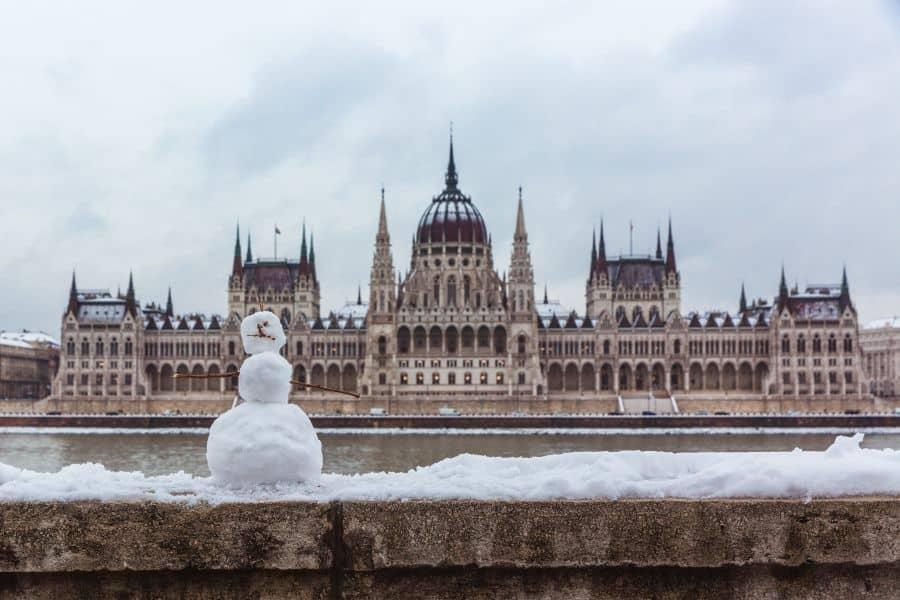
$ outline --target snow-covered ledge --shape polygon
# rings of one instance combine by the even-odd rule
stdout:
[[[534,502],[470,501],[206,503],[148,502],[0,502],[0,597],[241,597],[355,598],[638,597],[890,597],[900,574],[900,501],[896,498],[846,498],[807,501],[766,499],[572,501]]]
[[[497,458],[463,455],[405,473],[327,474],[307,482],[233,488],[209,478],[180,473],[162,476],[108,471],[98,464],[71,465],[55,473],[38,473],[0,464],[0,600],[5,597],[297,597],[301,598],[692,597],[891,597],[900,578],[900,451],[861,449],[862,436],[841,437],[825,452],[719,453],[611,452],[572,453],[538,458]]]

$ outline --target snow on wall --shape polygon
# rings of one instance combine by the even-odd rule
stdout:
[[[900,451],[861,449],[862,433],[849,437],[840,437],[824,452],[803,451],[760,453],[679,453],[638,451],[569,453],[535,458],[497,458],[465,454],[403,473],[324,474],[317,483],[265,486],[238,490],[215,484],[209,477],[196,477],[183,472],[150,478],[139,472],[115,472],[93,463],[70,465],[53,474],[28,471],[0,463],[0,501],[74,500],[137,501],[207,502],[373,500],[434,499],[527,500],[577,499],[779,497],[803,498],[863,495],[900,495]]]

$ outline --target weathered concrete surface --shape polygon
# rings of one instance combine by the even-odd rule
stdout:
[[[442,501],[188,505],[157,503],[0,503],[0,598],[169,598],[608,598],[631,597],[676,598],[794,598],[827,597],[895,598],[900,578],[900,498],[858,498],[805,502],[790,500],[660,500],[521,502]]]

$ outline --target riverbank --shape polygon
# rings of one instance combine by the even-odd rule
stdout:
[[[509,415],[469,415],[447,416],[396,415],[384,416],[362,415],[310,415],[316,429],[374,430],[379,429],[402,430],[416,429],[431,430],[456,429],[460,430],[489,429],[666,429],[827,429],[862,430],[900,427],[900,414],[876,414],[844,415],[832,414],[812,415],[795,415],[540,415],[513,416]],[[86,428],[145,429],[177,429],[208,428],[216,417],[211,415],[57,415],[35,414],[0,414],[0,427]]]

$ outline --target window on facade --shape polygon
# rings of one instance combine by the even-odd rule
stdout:
[[[74,385],[74,374],[68,374],[66,378],[66,381],[67,385]]]
[[[75,353],[75,344],[74,340],[70,338],[67,342],[66,349],[67,354],[72,355],[76,354]]]
[[[475,297],[475,307],[480,309],[481,305],[481,296],[480,292],[476,292]]]
[[[526,354],[526,344],[527,340],[524,335],[519,335],[517,343],[517,352],[520,354]]]
[[[90,354],[90,348],[89,343],[87,340],[83,340],[81,346],[81,354],[86,355]]]
[[[504,382],[504,374],[500,372],[499,371],[496,375],[496,383],[499,384],[503,384]]]
[[[379,355],[383,356],[386,354],[387,346],[387,341],[385,336],[380,336],[378,339],[378,351]]]
[[[416,374],[416,385],[420,385],[424,384],[424,374],[420,372]]]
[[[440,383],[440,375],[437,371],[432,374],[432,384],[436,384],[435,385]]]
[[[440,294],[440,278],[436,276],[433,281],[433,288],[434,304],[436,307],[440,305],[440,300],[439,302]]]
[[[805,338],[802,334],[798,337],[797,344],[797,352],[800,353],[805,353],[806,351],[806,342]]]
[[[837,341],[834,334],[830,334],[828,341],[828,353],[837,353]]]
[[[519,372],[517,378],[518,376],[518,385],[522,385],[526,383],[526,374],[523,372]]]
[[[783,384],[788,385],[791,383],[791,378],[789,373],[783,373]]]
[[[99,386],[103,384],[103,375],[101,374],[97,374],[95,380],[96,385],[98,385]]]
[[[681,340],[677,339],[674,342],[673,354],[680,354],[681,352]]]
[[[124,384],[129,387],[132,383],[132,375],[129,373],[124,375]]]
[[[481,375],[480,376],[479,380],[481,384],[487,384],[488,378],[488,377],[487,373],[483,372],[479,374]]]
[[[102,340],[97,340],[95,348],[95,352],[97,356],[102,356],[104,353],[104,344]]]
[[[400,378],[400,385],[404,385],[408,384],[408,374],[406,373],[401,373]]]
[[[447,306],[456,306],[456,280],[454,276],[450,276],[448,279],[447,288]]]
[[[471,281],[469,276],[467,275],[463,277],[463,305],[468,306],[470,302]],[[468,261],[464,261],[465,264]]]
[[[618,308],[617,306],[615,313],[616,321],[620,321],[624,318],[626,314],[626,310],[624,306],[619,306]]]
[[[782,339],[781,348],[782,353],[790,353],[790,342],[789,338],[785,335]]]
[[[470,372],[466,372],[464,375],[464,384],[468,385],[472,383],[472,376]]]
[[[853,350],[853,342],[851,336],[847,334],[844,339],[844,352],[852,352]]]
[[[632,322],[634,322],[638,320],[638,319],[642,314],[642,308],[639,306],[635,306],[632,310]]]
[[[821,344],[821,339],[817,333],[813,338],[812,349],[814,353],[821,353],[822,349]]]
[[[88,385],[89,380],[89,376],[86,374],[82,374],[81,377],[81,385],[85,385],[84,386]]]
[[[384,385],[387,383],[386,378],[386,374],[384,373],[379,373],[379,383],[380,385]]]

